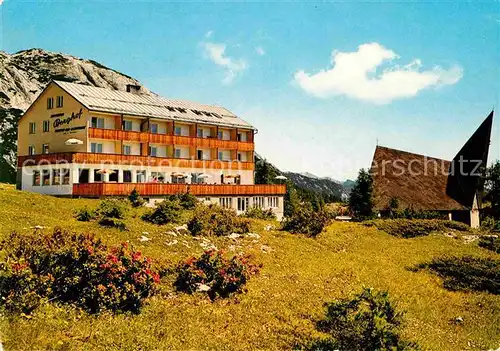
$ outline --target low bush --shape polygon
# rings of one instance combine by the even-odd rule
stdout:
[[[97,213],[99,217],[105,217],[118,219],[122,219],[125,217],[128,210],[127,202],[124,199],[110,198],[109,199],[105,199],[101,201],[97,209]]]
[[[327,338],[315,342],[308,348],[314,350],[357,350],[361,351],[384,350],[414,350],[419,349],[415,343],[406,340],[400,335],[403,314],[397,311],[389,299],[387,292],[375,292],[371,289],[365,289],[352,299],[345,299],[325,304],[326,310],[326,317],[317,324],[319,330],[329,334]]]
[[[178,194],[168,196],[170,197],[168,198],[173,201],[178,201],[183,209],[194,209],[199,202],[197,198],[193,195],[189,193],[176,193]]]
[[[492,251],[496,253],[500,253],[500,239],[499,237],[491,236],[485,236],[480,238],[479,242],[479,246],[483,248],[485,248]]]
[[[490,216],[486,217],[481,221],[481,229],[485,231],[500,232],[500,221]]]
[[[54,301],[73,304],[86,310],[91,313],[96,313],[106,309],[114,311],[128,311],[139,312],[145,298],[152,295],[160,277],[151,269],[151,261],[124,243],[120,246],[109,248],[91,234],[77,234],[55,229],[53,233],[41,235],[37,233],[32,235],[13,233],[1,244],[5,255],[5,261],[1,263],[0,278],[0,305],[10,312],[30,313],[43,301]]]
[[[134,188],[130,194],[129,193],[128,199],[132,206],[135,207],[140,207],[144,205],[145,201],[140,195],[138,191]]]
[[[500,294],[500,260],[495,260],[487,258],[481,258],[469,256],[462,257],[439,257],[435,258],[429,263],[418,265],[415,270],[423,269],[427,269],[441,277],[444,281],[444,287],[451,290],[480,291],[486,291],[495,294]]]
[[[87,207],[84,207],[84,208],[77,210],[75,214],[75,218],[79,221],[87,222],[92,220],[96,219],[96,215],[95,211]]]
[[[195,209],[192,219],[188,223],[188,228],[193,235],[205,235],[226,236],[235,233],[242,234],[250,232],[250,223],[248,219],[237,216],[235,211],[231,209],[227,209],[216,205],[211,205],[207,206],[201,205]]]
[[[191,294],[197,291],[206,292],[213,301],[218,297],[225,298],[234,293],[241,292],[248,279],[259,272],[261,267],[250,262],[250,256],[237,255],[227,259],[222,252],[214,250],[207,250],[199,257],[191,257],[177,267],[178,276],[174,284],[177,290]]]
[[[103,217],[98,220],[98,224],[104,227],[112,228],[116,228],[123,231],[128,229],[127,228],[124,222],[118,219],[109,217]]]
[[[314,212],[310,209],[306,207],[299,208],[292,216],[284,218],[282,225],[282,229],[291,233],[298,234],[304,234],[313,237],[315,237],[320,234],[330,221],[329,216],[323,211]]]
[[[158,203],[157,203],[155,208],[142,216],[142,219],[148,222],[155,224],[162,225],[170,223],[175,223],[180,220],[181,212],[181,206],[178,200],[166,199]]]
[[[382,216],[394,219],[432,219],[447,220],[447,214],[435,211],[429,211],[415,210],[410,208],[406,208],[402,210],[389,208],[381,212]]]
[[[275,214],[272,209],[269,209],[265,210],[261,208],[257,207],[250,207],[243,215],[244,217],[257,219],[270,220],[276,220],[277,218]]]
[[[410,238],[428,235],[433,232],[445,231],[446,229],[461,231],[470,231],[470,227],[462,223],[444,220],[429,220],[417,219],[413,220],[405,219],[389,219],[387,220],[378,220],[368,221],[364,223],[367,226],[374,226],[378,229],[395,236],[405,238]]]

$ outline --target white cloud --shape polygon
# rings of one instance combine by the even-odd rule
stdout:
[[[265,51],[261,46],[259,46],[255,48],[256,53],[260,56],[266,55],[265,54],[266,52]]]
[[[226,44],[222,43],[202,42],[201,44],[207,57],[214,63],[224,69],[226,73],[223,83],[230,84],[236,76],[239,73],[243,71],[247,68],[247,63],[242,59],[236,59],[226,56]]]
[[[396,53],[377,43],[361,44],[355,52],[346,52],[332,51],[332,67],[314,74],[305,73],[302,69],[294,74],[295,80],[303,90],[312,95],[321,98],[327,98],[333,96],[344,95],[352,98],[380,104],[388,103],[396,99],[411,97],[416,95],[423,89],[455,84],[463,77],[463,69],[459,66],[455,65],[447,70],[437,66],[429,70],[421,70],[422,64],[419,59],[415,59],[409,64],[402,66],[393,63],[390,67],[381,69],[381,64],[392,62],[399,57]]]
[[[205,34],[205,38],[207,38],[207,39],[212,37],[213,33],[213,31],[211,30],[207,31]]]

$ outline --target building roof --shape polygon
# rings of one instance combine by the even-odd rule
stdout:
[[[457,154],[451,162],[450,175],[448,180],[447,193],[457,201],[468,207],[472,207],[476,192],[481,191],[484,185],[484,179],[481,172],[487,165],[494,111],[492,111],[489,115]]]
[[[207,105],[189,101],[168,99],[157,95],[140,94],[109,89],[61,81],[52,81],[81,103],[91,111],[141,116],[193,123],[202,123],[211,124],[229,127],[237,127],[251,129],[255,128],[228,110],[222,107],[213,105]]]
[[[398,198],[399,208],[412,208],[416,210],[463,210],[467,208],[446,194],[450,161],[443,160],[426,156],[380,146],[377,145],[372,164],[371,172],[373,179],[375,209],[382,210],[388,207],[391,198]]]

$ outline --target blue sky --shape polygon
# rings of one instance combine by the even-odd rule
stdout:
[[[11,53],[28,48],[37,47],[95,60],[138,79],[150,89],[164,96],[223,105],[257,127],[256,151],[284,170],[307,172],[342,179],[355,177],[359,168],[369,166],[377,142],[382,145],[448,159],[452,158],[494,106],[498,109],[500,98],[500,14],[498,2],[462,3],[453,2],[413,3],[392,2],[334,3],[236,3],[103,2],[79,1],[34,3],[16,0],[5,0],[2,5],[0,49]],[[500,158],[500,123],[496,118],[489,160]]]

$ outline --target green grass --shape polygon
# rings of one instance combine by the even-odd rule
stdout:
[[[419,343],[424,350],[480,350],[495,349],[500,346],[500,296],[486,293],[455,292],[444,289],[442,280],[428,271],[413,272],[408,269],[443,254],[498,258],[497,254],[478,247],[476,242],[469,244],[437,234],[411,239],[400,239],[373,228],[354,223],[334,223],[315,239],[276,231],[263,231],[266,221],[253,221],[253,230],[262,236],[256,243],[252,238],[235,241],[225,238],[210,238],[218,248],[232,249],[255,255],[256,262],[263,264],[262,272],[247,283],[248,292],[223,300],[212,302],[205,296],[176,293],[172,287],[173,277],[164,277],[160,293],[150,299],[140,315],[118,314],[89,315],[72,307],[49,304],[42,306],[31,317],[3,316],[0,320],[1,339],[6,350],[60,349],[66,350],[211,349],[233,350],[250,349],[289,349],[320,335],[315,328],[315,321],[323,316],[323,303],[360,292],[362,287],[372,287],[388,291],[391,298],[405,314],[404,337]],[[95,208],[98,200],[57,198],[15,191],[12,186],[0,185],[0,237],[12,231],[32,231],[31,227],[40,225],[50,232],[56,225],[71,230],[95,233],[110,245],[127,240],[155,260],[159,266],[172,267],[187,256],[203,252],[200,242],[190,237],[173,237],[166,234],[170,226],[158,226],[146,223],[139,218],[145,209],[132,209],[124,221],[130,230],[103,229],[93,222],[78,222],[72,217],[75,210],[86,205]],[[151,240],[147,242],[138,241],[144,231]],[[458,315],[463,318],[463,324],[452,323]],[[176,239],[178,244],[169,246],[165,243]],[[264,252],[261,245],[271,247]]]

